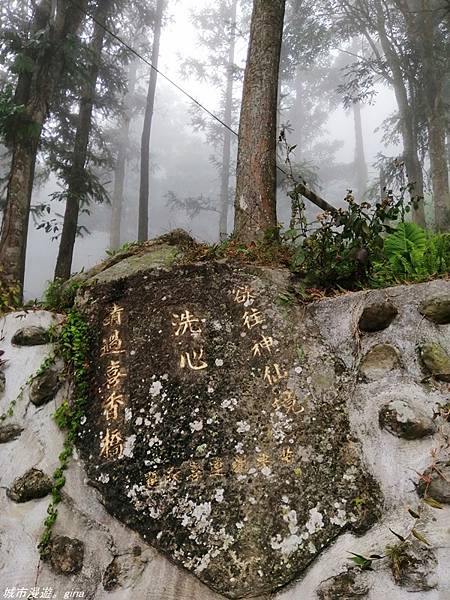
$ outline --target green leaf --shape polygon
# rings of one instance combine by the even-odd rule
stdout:
[[[427,498],[423,498],[423,502],[434,508],[439,509],[443,509],[443,508],[442,504],[433,498],[429,496],[425,497]]]
[[[398,225],[395,231],[387,236],[384,243],[384,249],[386,254],[389,258],[397,256],[402,256],[408,259],[413,249],[423,253],[426,247],[427,241],[426,233],[421,227],[414,223],[409,223],[403,222]]]
[[[412,533],[414,537],[423,543],[429,546],[431,545],[423,535],[415,529],[412,529]]]

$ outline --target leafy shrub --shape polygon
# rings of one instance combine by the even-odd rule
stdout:
[[[446,275],[450,272],[450,234],[438,234],[428,233],[416,224],[412,223],[400,223],[394,232],[388,235],[384,242],[384,259],[375,264],[370,283],[375,287],[383,287],[405,282],[418,282]]]
[[[331,289],[335,288],[356,289],[361,287],[369,281],[374,263],[383,261],[384,255],[384,234],[395,231],[390,222],[399,219],[404,220],[406,214],[411,208],[405,204],[403,193],[397,198],[391,193],[373,207],[367,201],[360,204],[355,202],[353,195],[349,193],[346,198],[347,205],[346,209],[339,209],[334,213],[325,212],[318,216],[318,226],[314,232],[303,239],[301,245],[296,248],[292,265],[292,269],[299,274],[307,285]]]
[[[43,307],[48,310],[64,312],[73,307],[76,294],[82,284],[79,280],[73,279],[66,281],[57,278],[55,281],[49,283],[44,293]]]

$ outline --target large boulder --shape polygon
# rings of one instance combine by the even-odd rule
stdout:
[[[351,432],[347,404],[351,391],[346,369],[337,369],[332,353],[297,306],[280,307],[278,299],[289,283],[289,273],[222,262],[159,264],[150,268],[128,271],[116,264],[87,282],[79,300],[93,333],[90,362],[92,395],[78,445],[92,484],[99,489],[108,510],[177,563],[195,573],[207,585],[229,598],[268,594],[292,581],[338,536],[349,529],[364,532],[377,520],[383,500],[380,490],[363,463],[359,443]],[[119,571],[117,561],[111,567],[107,585],[113,587]]]

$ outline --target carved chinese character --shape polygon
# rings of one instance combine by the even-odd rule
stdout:
[[[106,400],[104,404],[104,410],[103,412],[107,420],[117,420],[119,407],[124,404],[123,399],[123,395],[119,394],[115,391],[113,391]]]
[[[211,476],[223,476],[224,474],[223,470],[224,466],[223,460],[219,458],[213,459],[213,460],[211,464],[211,473],[210,471]]]
[[[189,479],[194,482],[198,482],[201,478],[203,473],[202,472],[201,466],[194,461],[190,461],[189,466],[190,472]]]
[[[257,455],[256,460],[258,467],[263,468],[269,467],[271,463],[271,459],[270,456],[265,453],[262,453]]]
[[[112,431],[108,428],[105,435],[101,441],[101,449],[100,456],[104,456],[107,458],[112,457],[116,457],[121,458],[123,451],[123,440],[120,431],[116,429]]]
[[[102,357],[108,354],[119,354],[125,352],[122,348],[122,340],[120,337],[119,331],[116,329],[108,338],[104,338],[100,356]]]
[[[179,470],[178,470],[174,467],[170,467],[166,473],[166,477],[169,481],[177,483],[180,481],[181,474]]]
[[[180,366],[182,369],[187,367],[195,371],[206,369],[208,366],[207,362],[203,360],[203,348],[197,353],[196,351],[192,351],[192,358],[191,356],[191,352],[185,352],[181,355],[180,360]]]
[[[287,464],[291,464],[293,459],[293,452],[291,448],[283,448],[281,452],[281,461],[286,463]]]
[[[111,360],[106,370],[107,384],[107,388],[110,389],[116,387],[120,384],[120,380],[126,377],[126,373],[122,372],[120,361]]]
[[[236,474],[244,474],[247,470],[247,461],[246,457],[240,456],[236,456],[233,460],[231,465],[232,471]]]
[[[274,385],[280,382],[282,379],[287,377],[288,375],[287,371],[283,368],[281,368],[279,364],[275,363],[273,365],[269,365],[265,367],[264,374],[264,380],[268,381],[270,385]]]
[[[271,337],[262,336],[261,340],[259,342],[255,343],[252,349],[253,356],[260,356],[263,350],[271,354],[271,349],[274,345],[273,338]]]
[[[297,399],[294,392],[291,390],[286,390],[280,394],[280,396],[275,399],[272,404],[273,407],[278,410],[283,410],[288,413],[299,414],[305,411],[304,406],[297,405]]]
[[[159,478],[157,473],[155,472],[151,472],[147,474],[146,483],[147,487],[154,487],[157,485]]]
[[[104,319],[103,324],[105,326],[117,324],[117,325],[121,325],[122,323],[122,313],[124,309],[114,304],[111,311],[108,316],[108,317]]]
[[[253,308],[249,311],[245,311],[243,317],[244,324],[249,330],[258,325],[264,323],[265,319],[259,310]]]
[[[203,330],[199,327],[194,326],[201,321],[192,314],[187,310],[180,315],[174,314],[173,315],[174,320],[175,318],[175,322],[172,322],[173,327],[176,328],[175,332],[175,336],[183,336],[188,331],[193,334],[199,334]]]
[[[252,293],[252,289],[248,286],[243,287],[238,287],[232,290],[235,302],[240,304],[244,304],[249,302],[255,299],[255,297]]]

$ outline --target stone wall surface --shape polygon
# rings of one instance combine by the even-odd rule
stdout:
[[[0,423],[0,598],[7,590],[38,589],[52,588],[53,597],[118,598],[201,600],[248,597],[305,600],[343,599],[450,600],[450,474],[448,406],[450,371],[450,283],[443,281],[350,294],[299,307],[286,293],[291,283],[288,272],[216,262],[171,266],[159,249],[156,269],[147,258],[138,270],[115,265],[87,283],[77,302],[92,330],[89,404],[64,487],[49,561],[39,561],[37,547],[49,500],[49,484],[65,439],[50,415],[70,392],[58,364],[49,376],[26,386],[12,413]],[[42,311],[8,314],[0,325],[5,390],[0,394],[0,415],[51,351],[44,329],[61,318]],[[368,559],[363,570],[350,561],[351,552]],[[423,502],[423,497],[433,497],[440,509]]]

